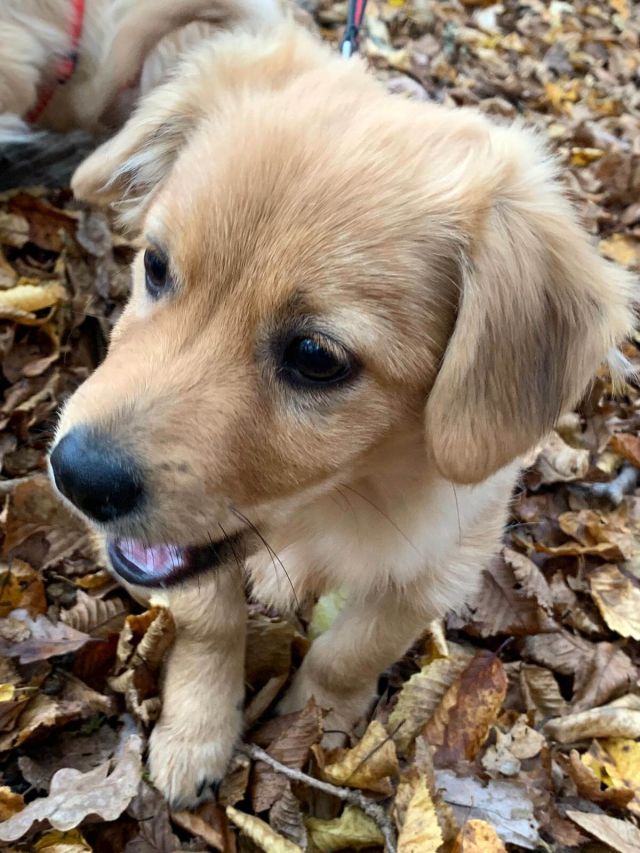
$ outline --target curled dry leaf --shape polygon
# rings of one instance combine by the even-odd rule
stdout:
[[[447,691],[424,729],[424,733],[429,743],[437,747],[434,756],[435,766],[450,766],[462,761],[474,759],[485,741],[505,698],[507,687],[507,679],[503,665],[497,656],[487,651],[479,651]]]
[[[547,736],[561,743],[570,743],[593,738],[627,738],[631,739],[640,737],[640,708],[633,708],[621,707],[614,704],[577,713],[568,715],[562,718],[550,720],[544,727],[544,731]]]
[[[160,709],[159,688],[158,684],[159,672],[163,659],[175,639],[175,626],[169,610],[163,607],[153,607],[141,614],[127,616],[120,634],[117,650],[117,674],[108,680],[110,687],[116,692],[124,695],[127,706],[131,713],[146,724],[158,717]]]
[[[587,799],[604,807],[611,806],[617,809],[624,809],[634,797],[633,791],[626,788],[610,787],[603,789],[600,779],[587,764],[585,760],[588,756],[581,758],[577,750],[571,750],[568,760],[563,756],[559,756],[559,760],[576,786],[578,793]]]
[[[640,469],[640,438],[636,435],[628,433],[616,433],[611,438],[609,443],[611,448],[622,456],[634,466]]]
[[[222,807],[214,803],[205,803],[193,811],[171,811],[171,818],[173,822],[191,834],[203,839],[209,846],[223,853],[229,853],[233,843],[231,834],[228,826],[226,814]]]
[[[389,795],[392,791],[391,778],[398,776],[399,768],[395,745],[382,723],[374,719],[369,725],[361,740],[354,748],[344,751],[336,761],[324,767],[323,774],[327,780],[337,785],[363,789]]]
[[[46,616],[38,615],[34,621],[26,610],[16,609],[5,619],[0,621],[0,653],[10,657],[18,657],[21,664],[27,664],[76,651],[92,638],[88,635],[61,622],[54,624]],[[6,640],[7,632],[13,633],[20,629],[20,638],[16,643]]]
[[[302,848],[275,832],[267,823],[256,817],[239,811],[231,806],[227,806],[226,813],[228,817],[241,831],[245,833],[256,846],[268,853],[301,853]]]
[[[611,630],[624,637],[629,637],[640,640],[640,589],[626,577],[622,573],[615,565],[608,564],[602,566],[590,573],[589,580],[592,596],[605,622]]]
[[[89,814],[98,814],[105,820],[114,820],[120,816],[136,794],[142,773],[142,739],[136,734],[128,734],[112,768],[106,763],[85,774],[73,769],[61,769],[52,778],[49,796],[33,800],[23,810],[0,825],[0,840],[13,841],[22,837],[36,821],[48,820],[55,829],[65,830],[76,828]]]
[[[398,853],[437,853],[443,842],[443,838],[434,804],[425,778],[421,775],[412,791],[398,838]]]
[[[509,732],[504,732],[496,727],[496,743],[487,749],[482,759],[482,766],[491,774],[496,772],[506,776],[514,776],[519,772],[522,761],[535,757],[539,754],[545,743],[545,739],[543,735],[533,729],[528,725],[524,716],[520,716]]]
[[[588,833],[597,839],[603,842],[618,853],[636,853],[640,848],[640,830],[632,823],[602,814],[594,814],[573,810],[567,810],[567,816]]]
[[[346,849],[358,849],[381,846],[383,842],[382,834],[373,820],[356,807],[350,805],[345,807],[340,817],[330,820],[309,817],[305,821],[313,847],[323,853],[331,853]]]
[[[506,853],[506,848],[493,827],[485,821],[479,820],[468,820],[464,825],[455,840],[451,853]]]
[[[429,663],[411,677],[402,687],[396,705],[389,717],[389,728],[398,749],[402,754],[407,752],[415,738],[432,715],[448,689],[460,675],[472,657],[471,653],[462,653],[446,658],[437,658]]]

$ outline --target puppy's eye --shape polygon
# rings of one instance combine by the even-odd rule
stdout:
[[[346,352],[337,343],[318,337],[296,337],[287,344],[283,354],[281,370],[287,380],[292,384],[310,387],[336,384],[347,379],[352,373],[354,368],[351,360]]]
[[[168,259],[160,252],[156,249],[147,249],[144,254],[145,281],[146,289],[151,296],[156,299],[160,297],[169,287],[171,283],[168,267]]]

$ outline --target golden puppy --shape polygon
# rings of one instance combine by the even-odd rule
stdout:
[[[412,103],[387,94],[357,61],[344,62],[303,31],[285,23],[267,38],[220,36],[196,52],[174,81],[151,94],[121,132],[80,166],[72,183],[80,199],[116,202],[141,239],[130,303],[115,331],[107,359],[70,400],[61,418],[50,466],[59,491],[102,531],[114,571],[133,587],[164,587],[178,625],[178,638],[167,663],[162,716],[151,737],[150,763],[154,781],[173,803],[192,804],[221,776],[241,730],[246,577],[255,596],[276,608],[292,607],[293,595],[283,565],[300,600],[337,585],[349,587],[351,599],[331,629],[313,644],[282,705],[284,711],[299,708],[312,696],[333,712],[329,727],[346,729],[368,708],[380,672],[402,655],[432,620],[468,597],[498,546],[521,456],[545,435],[561,412],[577,403],[595,369],[631,328],[632,280],[596,255],[559,188],[553,163],[537,137],[520,127],[498,127],[475,111]]]
[[[94,132],[121,123],[127,118],[136,99],[159,83],[187,49],[218,29],[255,29],[275,23],[281,15],[277,0],[4,0],[0,5],[0,115],[7,114],[37,122],[40,126],[61,131],[84,129]]]

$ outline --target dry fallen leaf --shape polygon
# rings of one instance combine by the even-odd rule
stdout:
[[[434,804],[425,779],[421,776],[414,788],[405,813],[398,839],[398,853],[437,853],[443,842],[443,838]]]
[[[336,761],[324,767],[323,774],[327,780],[337,785],[363,789],[384,794],[392,793],[391,777],[398,776],[399,766],[394,743],[383,725],[378,720],[372,720],[362,738],[355,747],[342,753]]]
[[[624,576],[617,566],[607,564],[600,567],[589,574],[589,580],[592,596],[604,620],[610,629],[624,637],[631,637],[636,640],[640,640],[640,589]]]
[[[512,782],[490,781],[485,787],[479,780],[469,777],[458,777],[449,770],[439,770],[436,774],[436,781],[445,801],[451,805],[461,825],[469,819],[480,819],[492,825],[504,842],[520,845],[526,849],[536,849],[539,843],[538,823],[534,816],[534,807],[526,789]]]
[[[63,832],[58,830],[53,830],[45,833],[34,845],[33,850],[37,853],[92,853],[92,849],[84,838],[81,832],[75,828],[71,830]]]
[[[634,707],[619,706],[615,701],[609,705],[551,720],[543,727],[546,735],[561,743],[569,743],[592,738],[640,738],[640,698]]]
[[[640,848],[640,830],[632,823],[602,814],[593,814],[570,809],[567,812],[567,816],[588,833],[608,845],[618,853],[636,853]]]
[[[461,653],[447,658],[439,658],[430,662],[406,681],[401,690],[395,707],[389,717],[389,729],[393,734],[393,739],[401,753],[407,752],[413,741],[424,725],[430,718],[447,690],[455,681],[471,659],[472,655]]]
[[[226,813],[229,819],[245,833],[256,846],[268,853],[301,853],[302,848],[275,832],[268,824],[256,817],[239,811],[231,806],[227,806]]]
[[[40,615],[33,620],[26,610],[18,609],[11,612],[8,617],[0,621],[0,653],[10,657],[18,657],[21,664],[31,663],[78,650],[90,640],[90,636],[74,629],[61,622],[54,624],[47,617]],[[13,634],[17,630],[21,631],[18,642],[9,642],[6,638],[9,631]]]
[[[507,853],[503,843],[492,826],[483,820],[468,820],[464,825],[455,841],[450,853]]]
[[[305,822],[314,848],[323,853],[334,853],[334,851],[380,846],[383,842],[383,838],[379,829],[373,821],[359,809],[354,806],[346,806],[339,818],[328,820],[310,817]]]
[[[582,758],[582,763],[590,769],[601,785],[605,786],[605,793],[613,790],[630,794],[629,800],[623,804],[636,814],[640,816],[640,743],[634,740],[613,738],[594,742],[587,753]]]
[[[503,665],[497,656],[487,651],[479,651],[447,691],[424,729],[424,733],[429,742],[437,747],[434,756],[435,766],[447,766],[475,758],[486,739],[506,694],[507,680]]]
[[[47,608],[44,586],[41,575],[37,572],[27,563],[18,559],[14,559],[9,567],[0,568],[0,618],[7,617],[13,610],[20,609],[24,610],[31,616],[45,613]]]
[[[76,630],[97,638],[105,638],[111,633],[119,633],[129,612],[127,605],[119,598],[102,599],[93,597],[78,589],[75,605],[68,610],[62,612],[60,617],[63,622]]]
[[[48,820],[54,828],[62,830],[74,829],[88,814],[98,814],[105,820],[114,820],[120,816],[135,795],[142,775],[142,739],[136,734],[127,734],[111,769],[108,762],[85,774],[73,769],[62,769],[55,774],[51,782],[49,795],[32,801],[23,810],[0,825],[0,840],[13,841],[22,837],[37,820]]]

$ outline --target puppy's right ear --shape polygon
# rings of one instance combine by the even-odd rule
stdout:
[[[198,106],[193,95],[194,90],[177,79],[160,87],[144,100],[141,105],[116,136],[96,149],[77,169],[71,181],[72,190],[78,199],[99,205],[116,204],[122,224],[136,230],[153,196],[169,173],[178,154],[189,134],[203,117],[202,105]]]
[[[98,204],[117,204],[122,224],[137,230],[152,198],[168,175],[181,150],[200,123],[216,115],[221,105],[243,89],[264,88],[278,89],[288,85],[296,76],[333,58],[327,48],[288,19],[268,33],[256,36],[238,31],[230,31],[210,39],[194,50],[176,70],[172,79],[160,86],[143,99],[137,110],[115,137],[101,146],[78,167],[71,182],[73,191],[79,199]]]

